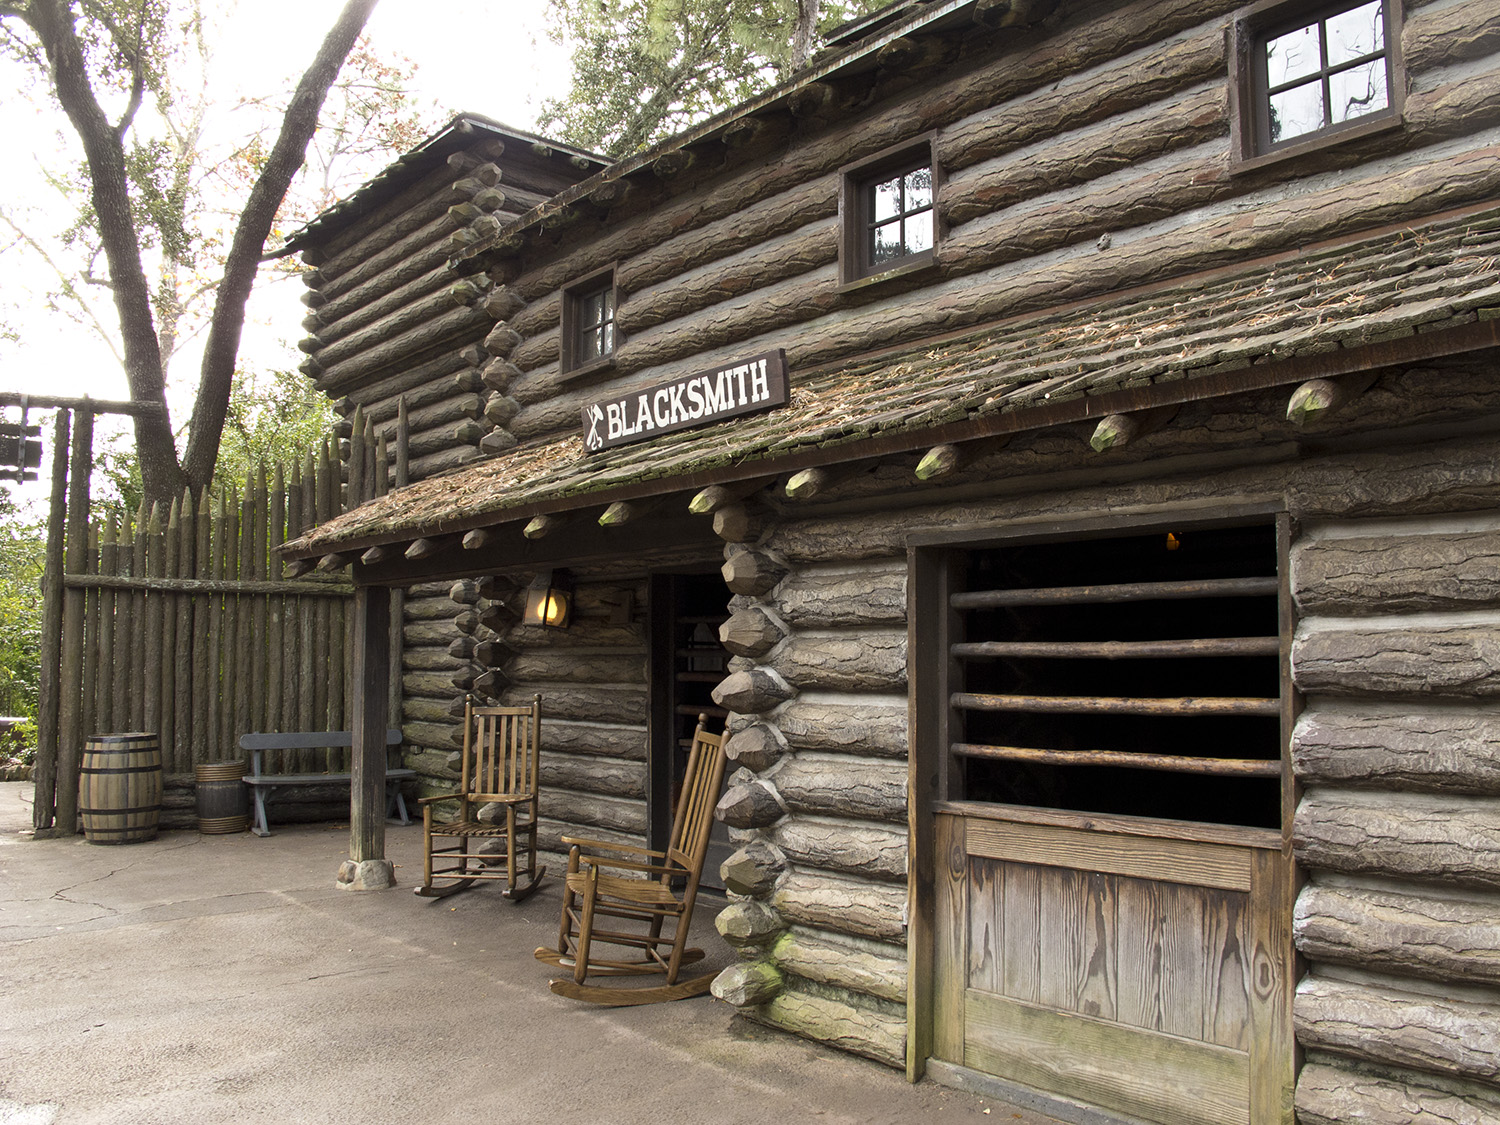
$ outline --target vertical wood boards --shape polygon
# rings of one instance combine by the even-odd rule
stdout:
[[[353,609],[353,665],[360,703],[352,719],[350,822],[350,858],[357,862],[384,858],[387,704],[389,666],[390,602],[388,591],[379,587],[360,587],[355,591]]]
[[[38,752],[35,768],[35,802],[33,810],[33,827],[38,830],[51,829],[54,824],[58,761],[59,679],[57,672],[61,657],[65,550],[64,531],[67,500],[67,456],[71,433],[71,412],[59,410],[54,421],[54,447],[49,515],[49,533],[46,547],[43,583],[43,620],[39,659],[41,668],[38,707]]]
[[[81,727],[82,652],[85,600],[81,589],[65,589],[62,600],[62,643],[59,679],[56,794],[56,824],[64,833],[75,833],[78,813],[79,771],[85,734]],[[88,540],[88,482],[92,467],[93,414],[84,410],[77,418],[71,451],[67,508],[72,517],[68,525],[62,571],[75,574],[83,572]]]
[[[1180,825],[1173,837],[1125,835],[1083,827],[1003,821],[944,812],[935,816],[937,882],[932,1030],[933,1057],[1066,1097],[1156,1122],[1237,1124],[1288,1121],[1294,1074],[1291,1029],[1290,865],[1277,847],[1194,840]]]

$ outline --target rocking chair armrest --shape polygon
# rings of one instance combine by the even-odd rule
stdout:
[[[564,836],[560,838],[562,843],[584,849],[619,852],[662,859],[666,858],[666,852],[631,845],[576,837]],[[593,854],[590,850],[584,854]]]
[[[471,794],[470,798],[477,803],[512,804],[523,804],[532,801],[536,796],[535,792],[519,794]]]
[[[603,869],[613,869],[640,872],[655,876],[666,875],[685,875],[689,873],[683,867],[646,863],[630,860],[615,860],[604,857],[599,857],[586,853],[580,853],[580,863]]]
[[[448,800],[461,799],[464,794],[457,792],[446,794],[440,794],[417,798],[417,804],[422,806]]]

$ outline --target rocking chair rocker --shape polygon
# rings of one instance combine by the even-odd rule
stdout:
[[[541,695],[537,695],[528,707],[475,707],[471,696],[466,699],[460,791],[422,799],[424,883],[415,893],[424,897],[440,898],[468,889],[478,880],[505,880],[504,897],[519,902],[536,890],[546,870],[536,865],[536,837],[538,813],[538,761]],[[459,801],[458,815],[451,823],[434,820],[434,803],[455,798]],[[481,850],[470,842],[504,839],[504,852]],[[434,847],[437,838],[457,841],[446,847]],[[494,821],[483,815],[487,805],[493,810]]]
[[[669,845],[664,852],[586,839],[563,838],[571,846],[557,948],[539,947],[534,956],[545,963],[573,971],[571,977],[551,980],[552,993],[607,1006],[626,1006],[688,998],[708,991],[714,972],[679,980],[680,968],[703,959],[703,951],[686,945],[724,769],[723,736],[704,731],[706,716],[700,715],[690,751]],[[588,977],[633,976],[664,973],[665,983],[657,986],[614,988],[589,983]],[[596,953],[599,943],[640,951],[633,959],[603,958]]]

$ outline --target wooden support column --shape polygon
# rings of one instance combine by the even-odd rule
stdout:
[[[63,836],[77,833],[81,755],[84,736],[81,716],[85,595],[82,588],[69,588],[63,592],[62,646],[59,679],[56,803],[56,831]],[[81,575],[86,569],[89,511],[89,490],[92,462],[93,413],[81,410],[77,415],[71,453],[64,573]]]
[[[344,862],[338,874],[338,887],[352,890],[378,890],[395,886],[392,863],[385,858],[386,766],[390,671],[391,595],[386,588],[363,586],[356,588],[353,605],[352,657],[354,693],[352,731],[350,834],[350,859]]]
[[[71,414],[66,410],[58,410],[55,421],[52,484],[43,585],[43,619],[41,637],[38,725],[38,748],[35,765],[35,799],[33,811],[33,827],[40,832],[53,828],[56,795],[59,667],[62,625],[63,575],[67,472]]]

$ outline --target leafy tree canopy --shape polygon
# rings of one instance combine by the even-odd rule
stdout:
[[[83,158],[79,169],[53,170],[51,180],[77,216],[59,241],[10,209],[0,213],[0,223],[11,231],[10,250],[27,251],[51,265],[60,282],[53,298],[114,343],[134,400],[160,404],[160,414],[136,419],[135,442],[144,489],[150,498],[167,500],[187,487],[204,488],[212,477],[229,406],[246,308],[265,245],[283,213],[283,201],[304,161],[329,95],[377,0],[347,0],[280,113],[275,135],[257,130],[226,154],[210,144],[213,13],[201,0],[0,0],[0,56],[36,98],[44,89],[62,110]],[[166,397],[168,365],[186,335],[202,333],[203,353],[184,450],[179,457]],[[387,116],[400,81],[367,57],[361,80],[345,88],[344,119],[373,126]],[[327,169],[376,135],[364,127],[330,132],[322,162]],[[407,134],[382,141],[401,147],[413,138]]]
[[[828,28],[883,6],[886,0],[552,0],[550,11],[558,40],[574,43],[572,90],[566,98],[546,101],[539,115],[539,126],[576,145],[620,159],[757,94],[805,63]]]

